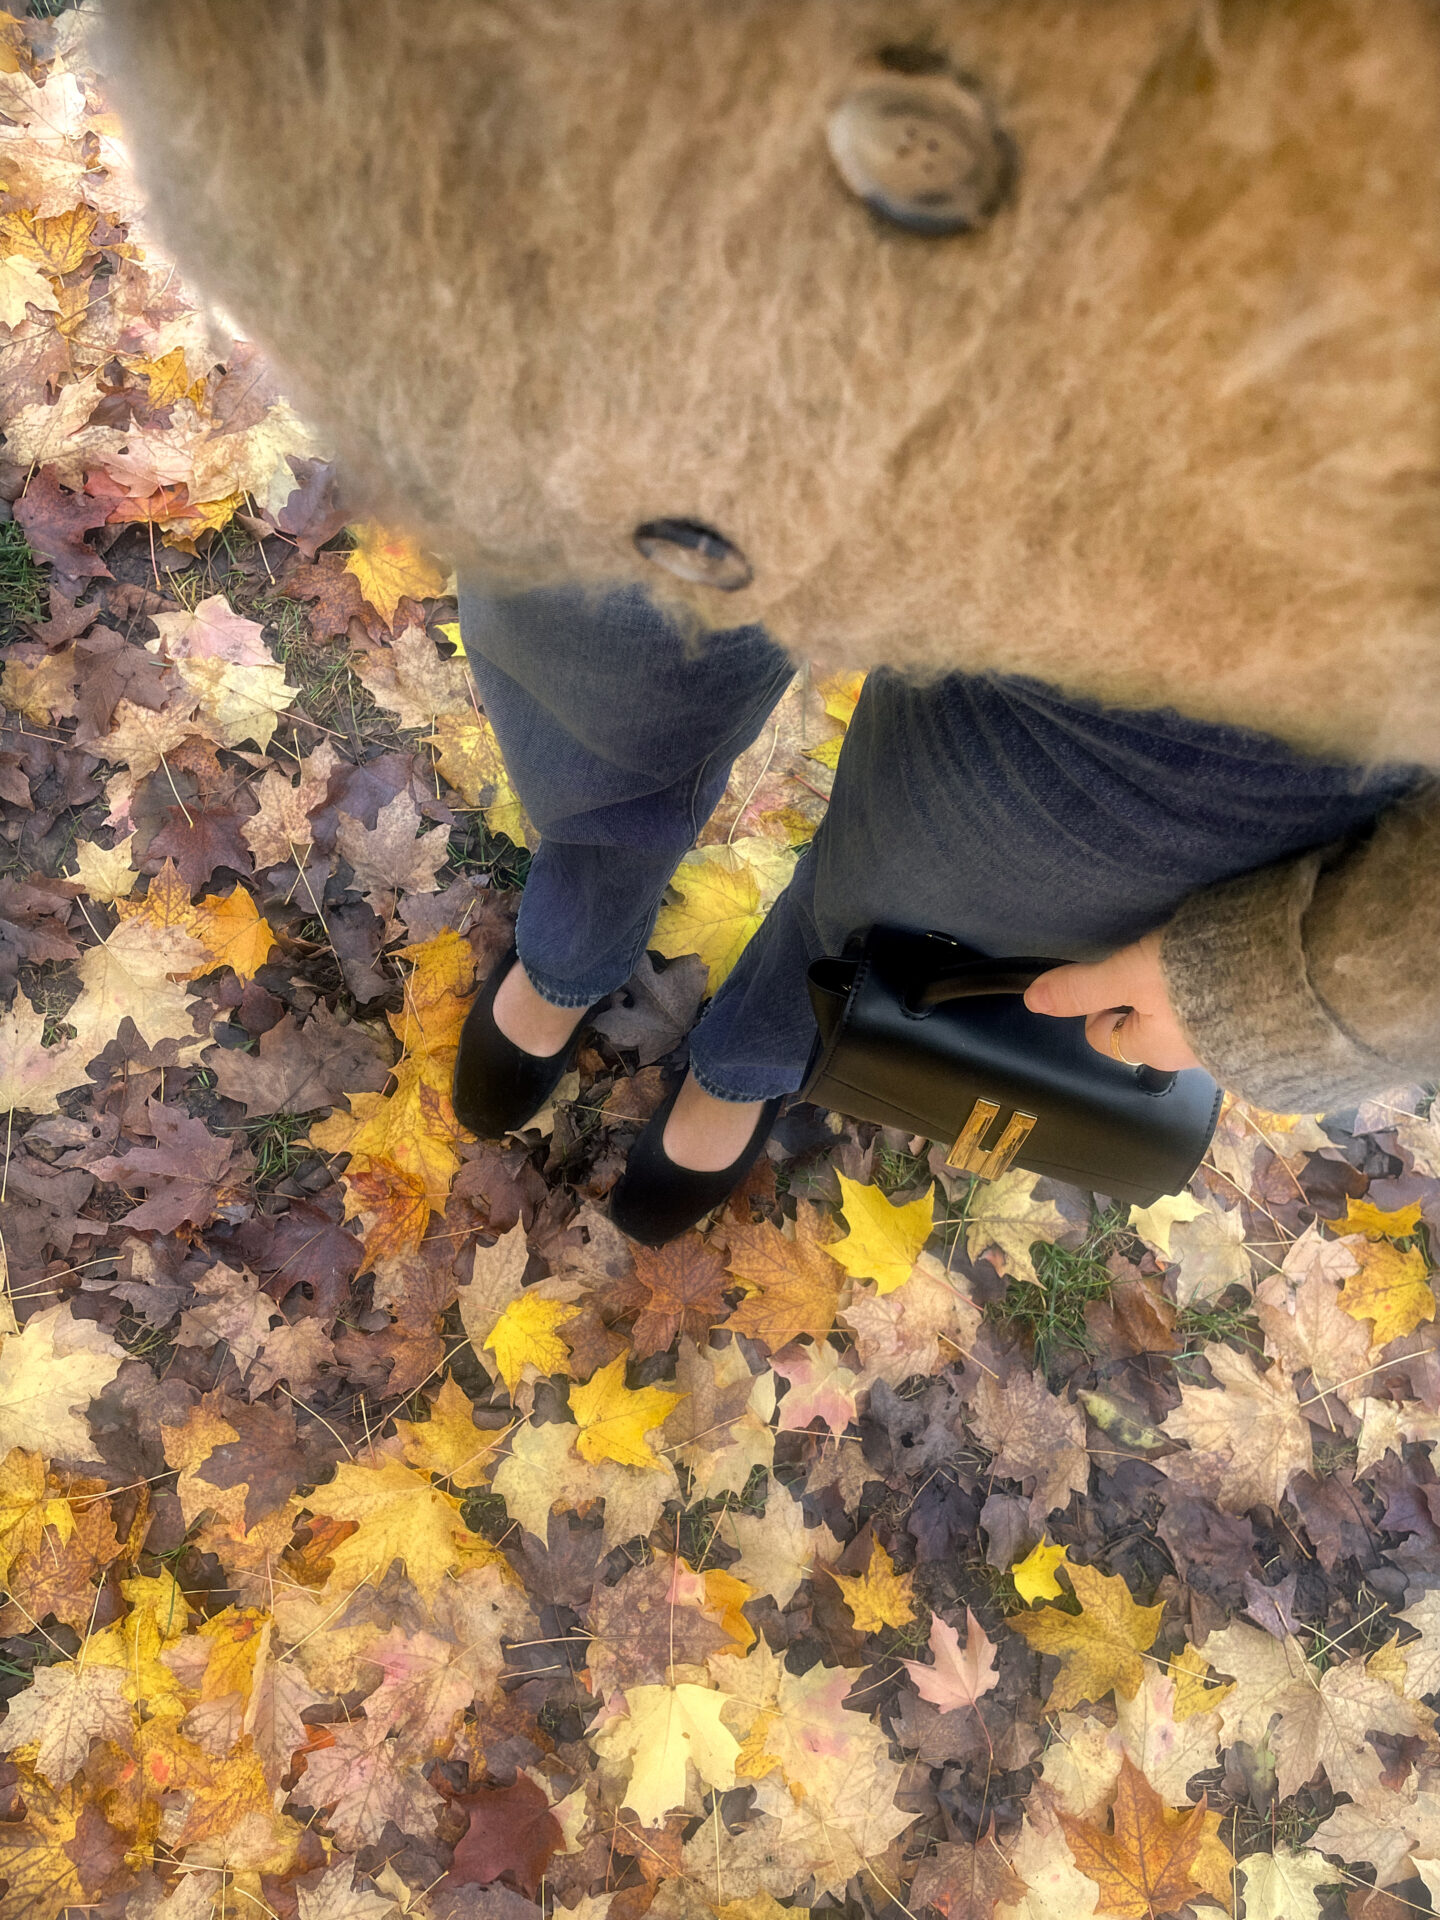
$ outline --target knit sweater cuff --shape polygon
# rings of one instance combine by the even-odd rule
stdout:
[[[1276,1112],[1322,1112],[1350,1104],[1395,1082],[1398,1069],[1348,1031],[1316,992],[1309,977],[1302,925],[1321,867],[1321,854],[1313,853],[1198,892],[1184,902],[1162,934],[1161,961],[1175,1011],[1198,1058],[1221,1084],[1252,1103]]]

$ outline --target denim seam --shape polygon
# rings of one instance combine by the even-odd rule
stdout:
[[[571,1010],[588,1008],[625,984],[624,980],[609,986],[603,986],[592,992],[582,992],[577,996],[573,989],[561,989],[548,982],[546,976],[538,976],[522,956],[521,965],[526,977],[538,996],[548,1004],[563,1010]]]
[[[736,1092],[723,1087],[717,1082],[713,1081],[697,1066],[692,1053],[688,1067],[701,1089],[713,1098],[730,1103],[741,1104],[781,1097],[771,1092]]]

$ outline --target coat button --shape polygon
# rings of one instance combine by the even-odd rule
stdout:
[[[826,127],[830,154],[846,185],[878,215],[912,232],[935,236],[971,231],[986,225],[1005,199],[1014,176],[1014,151],[982,96],[972,86],[945,75],[926,73],[883,78],[856,88],[833,111]]]
[[[634,542],[641,554],[680,579],[729,592],[741,591],[752,583],[753,571],[744,554],[721,534],[695,521],[667,518],[648,522],[635,529]]]

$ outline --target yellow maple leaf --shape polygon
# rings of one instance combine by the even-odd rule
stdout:
[[[1417,1246],[1403,1251],[1387,1240],[1369,1241],[1360,1253],[1361,1269],[1345,1280],[1338,1304],[1354,1318],[1371,1320],[1373,1345],[1380,1346],[1411,1331],[1420,1324],[1435,1319],[1437,1300],[1427,1280],[1429,1271],[1424,1255]]]
[[[632,1765],[622,1800],[647,1827],[662,1822],[667,1812],[686,1803],[688,1763],[694,1765],[703,1783],[726,1791],[734,1785],[739,1743],[720,1718],[729,1696],[684,1682],[678,1686],[637,1685],[625,1690],[626,1715],[614,1717],[589,1737],[600,1758]]]
[[[593,1464],[609,1459],[628,1467],[653,1468],[661,1464],[644,1435],[663,1421],[682,1396],[651,1385],[632,1392],[623,1382],[628,1355],[622,1353],[582,1385],[571,1388],[570,1406],[580,1430],[575,1444],[582,1457]]]
[[[1171,1659],[1168,1674],[1175,1684],[1174,1717],[1177,1722],[1191,1718],[1194,1714],[1215,1708],[1234,1689],[1233,1682],[1210,1686],[1205,1683],[1210,1670],[1209,1663],[1198,1649],[1187,1642],[1180,1654]]]
[[[846,1576],[827,1569],[841,1590],[857,1631],[870,1634],[886,1627],[896,1628],[907,1624],[915,1619],[912,1590],[913,1576],[907,1573],[897,1575],[890,1555],[878,1539],[872,1539],[870,1558],[864,1575]]]
[[[47,1484],[46,1464],[42,1455],[14,1447],[0,1460],[0,1579],[8,1577],[14,1562],[22,1553],[37,1551],[44,1539],[46,1526],[54,1527],[60,1546],[71,1538],[75,1529],[74,1515],[67,1499],[57,1498]]]
[[[1420,1224],[1422,1207],[1418,1200],[1405,1207],[1391,1211],[1381,1210],[1370,1201],[1348,1196],[1344,1219],[1327,1223],[1337,1236],[1362,1231],[1369,1239],[1410,1237],[1415,1234]]]
[[[1174,1226],[1200,1217],[1206,1210],[1187,1190],[1177,1194],[1162,1196],[1148,1207],[1131,1206],[1128,1223],[1130,1228],[1167,1260],[1173,1256],[1169,1237]]]
[[[909,1280],[915,1262],[934,1228],[934,1186],[922,1197],[902,1206],[892,1202],[878,1187],[854,1181],[841,1173],[842,1216],[850,1230],[848,1237],[829,1244],[826,1251],[855,1279],[874,1279],[878,1295],[888,1295]]]
[[[473,712],[468,714],[442,714],[435,717],[434,730],[425,741],[436,748],[436,763],[443,778],[462,795],[468,805],[479,808],[488,831],[504,835],[520,846],[529,844],[529,821],[510,780],[492,725],[485,715]]]
[[[1146,1671],[1141,1656],[1154,1643],[1164,1606],[1142,1607],[1135,1604],[1122,1578],[1103,1575],[1088,1566],[1074,1565],[1068,1569],[1081,1612],[1073,1615],[1053,1607],[1010,1617],[1008,1623],[1042,1653],[1054,1653],[1061,1659],[1061,1669],[1046,1705],[1051,1710],[1071,1708],[1083,1701],[1099,1702],[1112,1688],[1126,1700],[1137,1693]]]
[[[210,736],[222,745],[232,747],[252,741],[263,751],[268,748],[280,715],[292,705],[299,691],[286,683],[284,668],[277,663],[250,665],[208,656],[182,658],[170,663],[198,701],[198,714]]]
[[[129,363],[132,369],[148,382],[150,406],[159,408],[170,405],[188,396],[198,404],[204,392],[204,382],[192,380],[187,369],[186,355],[183,347],[177,347],[158,359],[139,358]]]
[[[1042,1538],[1025,1558],[1015,1563],[1010,1570],[1012,1580],[1022,1600],[1031,1603],[1041,1599],[1049,1600],[1061,1596],[1063,1589],[1054,1574],[1060,1566],[1069,1567],[1066,1547],[1049,1544]]]
[[[744,1604],[754,1596],[755,1591],[748,1583],[726,1570],[711,1567],[703,1572],[704,1602],[701,1610],[714,1619],[730,1636],[735,1645],[715,1650],[717,1654],[743,1656],[756,1639],[756,1633],[743,1612]]]
[[[569,1372],[570,1349],[555,1330],[580,1312],[578,1305],[541,1298],[532,1290],[506,1305],[482,1346],[494,1354],[499,1371],[512,1398],[527,1363],[544,1375]]]
[[[117,899],[116,904],[121,921],[162,932],[175,931],[191,936],[205,952],[201,963],[172,970],[172,977],[189,980],[229,965],[243,981],[251,981],[275,945],[274,936],[247,889],[237,886],[228,896],[210,895],[195,904],[172,859],[167,859],[160,873],[153,878],[143,900]]]
[[[431,1484],[429,1478],[389,1458],[372,1467],[348,1461],[338,1467],[334,1480],[308,1497],[313,1511],[333,1518],[358,1522],[358,1530],[333,1547],[331,1585],[343,1590],[365,1583],[378,1586],[393,1560],[403,1560],[409,1580],[432,1603],[448,1571],[460,1563],[464,1533],[459,1500]]]
[[[8,243],[5,251],[18,253],[38,264],[48,275],[58,278],[79,269],[89,250],[99,215],[93,208],[79,205],[67,212],[49,216],[20,212],[4,216],[0,223],[0,232]]]
[[[695,952],[708,969],[708,991],[713,994],[725,979],[794,869],[794,852],[751,836],[736,844],[701,847],[688,854],[670,882],[681,901],[663,906],[657,920],[651,945],[671,959]]]
[[[451,1376],[447,1376],[431,1404],[428,1422],[395,1420],[407,1460],[413,1467],[440,1477],[463,1489],[485,1484],[503,1437],[500,1433],[482,1433],[474,1424],[472,1402]]]
[[[361,522],[350,529],[358,542],[346,559],[345,570],[356,577],[363,597],[390,627],[403,597],[418,601],[438,597],[446,591],[447,577],[434,560],[404,534],[389,531],[374,522]]]
[[[130,864],[134,833],[120,839],[112,849],[104,849],[90,841],[78,841],[73,848],[76,864],[74,878],[92,900],[109,904],[117,902],[130,894],[139,876],[137,870]]]
[[[474,971],[474,959],[464,938],[449,929],[434,939],[399,950],[412,965],[401,1013],[388,1016],[405,1052],[393,1072],[390,1092],[351,1094],[349,1114],[338,1112],[311,1128],[309,1140],[323,1152],[350,1154],[344,1177],[346,1218],[362,1217],[369,1261],[418,1247],[433,1213],[443,1213],[460,1160],[456,1151],[461,1132],[449,1097],[454,1058],[467,1007],[466,996]]]

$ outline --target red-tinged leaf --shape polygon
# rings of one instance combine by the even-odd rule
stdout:
[[[483,1788],[458,1802],[469,1811],[469,1826],[456,1846],[452,1874],[454,1881],[485,1886],[501,1879],[533,1899],[550,1858],[565,1842],[543,1791],[523,1774],[508,1788]]]

